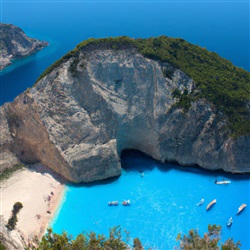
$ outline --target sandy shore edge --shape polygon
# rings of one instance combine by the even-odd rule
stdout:
[[[0,182],[1,191],[0,204],[0,214],[1,222],[0,231],[6,239],[13,242],[14,245],[19,245],[18,250],[21,245],[32,246],[35,239],[40,240],[45,233],[50,222],[54,216],[64,196],[65,190],[65,186],[64,181],[43,166],[39,165],[28,169],[23,169],[16,172],[9,178],[7,180]],[[11,216],[13,205],[18,201],[22,203],[23,207],[17,215],[18,221],[14,230],[8,231],[5,226]]]

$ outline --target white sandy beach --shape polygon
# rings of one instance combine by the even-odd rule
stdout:
[[[18,221],[16,227],[16,229],[11,232],[12,237],[19,238],[23,236],[27,244],[27,239],[32,239],[36,235],[40,239],[46,230],[50,220],[53,216],[63,196],[64,186],[50,174],[45,171],[40,172],[38,171],[44,168],[40,166],[33,170],[26,169],[18,171],[11,177],[3,182],[0,183],[1,189],[1,196],[0,211],[1,221],[7,222],[11,215],[11,211],[15,202],[20,201],[23,205],[23,207],[17,215]],[[2,231],[5,225],[1,225],[0,231]]]

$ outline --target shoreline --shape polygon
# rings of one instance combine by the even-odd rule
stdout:
[[[57,210],[59,207],[61,203],[65,193],[65,185],[60,184],[57,188],[56,193],[54,196],[54,199],[51,199],[50,206],[50,210],[49,210],[51,213],[48,219],[46,218],[44,218],[41,224],[41,226],[40,231],[38,235],[38,239],[41,240],[43,236],[46,232],[51,221],[54,217],[56,214]]]
[[[2,223],[0,230],[6,240],[7,241],[12,240],[14,245],[18,245],[22,250],[26,246],[30,247],[35,246],[38,240],[40,241],[45,233],[51,221],[55,215],[57,210],[60,205],[65,193],[65,182],[46,167],[41,165],[37,165],[29,169],[26,168],[15,172],[12,176],[0,183],[1,191],[1,206],[0,215]],[[18,221],[14,230],[8,231],[5,226],[10,218],[12,209],[15,202],[22,202],[23,207],[17,215]]]
[[[58,189],[57,196],[52,203],[53,203],[50,210],[51,212],[51,218],[49,220],[45,220],[41,227],[41,231],[39,235],[38,234],[38,238],[40,241],[48,228],[51,222],[54,218],[56,215],[59,208],[61,208],[61,204],[63,200],[66,190],[66,188],[64,184],[62,185],[61,183],[61,185]]]

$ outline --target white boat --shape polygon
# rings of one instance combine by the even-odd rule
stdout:
[[[112,201],[107,203],[109,204],[107,205],[112,206],[117,206],[119,204],[118,201]]]
[[[213,204],[214,205],[216,203],[216,199],[213,200],[207,205],[206,210],[209,210]]]
[[[125,200],[121,203],[125,206],[131,205],[130,204],[130,200]]]
[[[202,205],[204,203],[204,199],[201,199],[199,203],[197,203],[198,206]]]
[[[242,204],[238,209],[237,215],[238,214],[247,206],[246,204]]]
[[[227,227],[230,227],[232,225],[233,221],[233,220],[231,216],[227,223]]]
[[[230,184],[232,182],[230,181],[224,180],[222,181],[216,181],[215,184],[222,184],[220,185],[226,184]]]
[[[230,218],[227,223],[227,227],[231,227],[231,226],[233,222],[233,217],[230,217]]]

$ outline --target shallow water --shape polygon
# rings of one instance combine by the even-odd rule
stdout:
[[[129,152],[122,158],[124,170],[121,177],[111,181],[79,186],[68,186],[62,205],[51,225],[56,232],[61,233],[63,229],[74,236],[84,231],[94,231],[98,233],[108,235],[108,229],[118,225],[130,232],[130,244],[133,237],[139,237],[143,244],[154,249],[172,249],[178,245],[176,238],[179,233],[186,233],[191,229],[198,229],[201,235],[206,232],[208,224],[220,224],[222,228],[222,241],[232,237],[236,241],[240,240],[242,244],[241,249],[250,249],[249,238],[249,232],[250,219],[248,206],[241,214],[236,216],[237,209],[243,202],[249,205],[250,181],[250,176],[235,176],[219,172],[210,172],[195,168],[186,168],[171,164],[161,164],[144,155],[137,152]],[[107,206],[108,201],[116,200],[120,202],[125,199],[130,199],[132,205],[125,207],[120,204],[116,207]],[[223,178],[232,182],[227,185],[215,185],[215,179],[222,180]],[[215,198],[218,202],[207,212],[206,205]],[[234,221],[230,229],[225,225],[231,215]],[[196,205],[203,197],[205,201],[200,207]],[[144,176],[140,175],[143,170]]]

